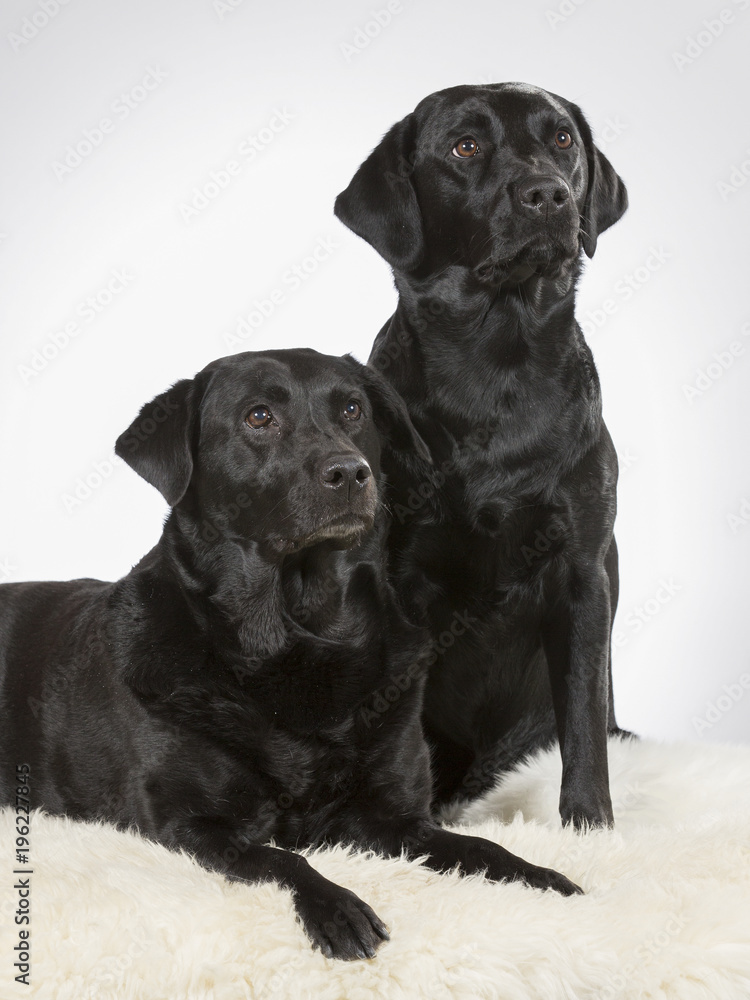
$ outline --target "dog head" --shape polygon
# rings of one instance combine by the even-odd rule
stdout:
[[[533,274],[555,277],[578,258],[581,245],[590,258],[595,252],[598,235],[616,222],[627,209],[626,188],[604,155],[595,147],[588,124],[578,106],[544,90],[523,84],[508,83],[485,86],[458,86],[426,97],[411,114],[393,126],[336,200],[335,215],[351,229],[366,240],[398,271],[425,277],[454,263],[466,267],[480,283],[495,286],[507,281],[521,281]]]
[[[117,440],[116,453],[163,495],[171,506],[181,506],[203,525],[210,541],[222,536],[241,541],[256,541],[283,555],[323,542],[338,548],[350,547],[373,526],[379,498],[381,440],[387,438],[392,449],[416,453],[429,462],[429,452],[410,422],[403,400],[380,375],[349,357],[333,358],[308,349],[246,352],[214,361],[193,379],[183,380],[144,406],[136,420]]]

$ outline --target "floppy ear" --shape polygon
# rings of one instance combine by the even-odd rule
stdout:
[[[129,428],[117,440],[114,451],[143,478],[160,491],[170,505],[174,506],[184,495],[188,487],[193,469],[192,444],[196,427],[199,399],[194,379],[180,381],[145,405]]]
[[[587,157],[588,175],[588,185],[581,221],[583,249],[589,258],[593,257],[596,248],[598,236],[621,218],[628,206],[628,199],[626,187],[604,154],[599,151],[594,144],[591,130],[580,108],[576,105],[558,98],[571,112],[583,138]]]
[[[598,235],[618,221],[628,208],[628,197],[625,185],[608,160],[592,143],[587,154],[589,173],[588,189],[583,214],[583,249],[589,258],[593,257],[597,243]]]
[[[421,261],[425,250],[422,219],[413,182],[416,130],[416,118],[411,114],[390,129],[381,142],[359,168],[346,190],[339,194],[334,205],[334,213],[347,227],[371,244],[395,270],[413,271]]]
[[[589,170],[589,181],[584,204],[581,225],[583,241],[583,248],[587,257],[593,257],[599,235],[622,218],[628,206],[628,193],[623,182],[605,155],[596,148],[590,128],[580,108],[572,104],[573,111],[586,148],[586,159]]]
[[[432,458],[428,447],[413,425],[403,398],[380,373],[369,367],[361,364],[349,354],[345,356],[355,367],[364,384],[373,407],[374,421],[379,431],[388,439],[392,450],[408,453],[425,463],[432,465]]]

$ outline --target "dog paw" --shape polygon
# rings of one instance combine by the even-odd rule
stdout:
[[[603,788],[597,791],[592,789],[562,790],[560,798],[559,811],[564,826],[571,825],[579,832],[585,832],[589,829],[608,828],[614,827],[614,818],[609,789]]]
[[[565,807],[561,806],[560,813],[563,825],[573,825],[578,832],[585,832],[589,829],[614,828],[614,818],[610,802],[586,806],[577,806]]]
[[[583,894],[583,890],[565,876],[555,870],[535,865],[512,854],[503,848],[494,845],[491,851],[483,850],[484,874],[495,882],[521,882],[533,888],[551,889],[565,896]]]
[[[390,938],[387,929],[371,907],[350,891],[332,884],[330,888],[316,887],[314,891],[296,894],[295,903],[298,915],[314,947],[319,948],[326,957],[349,960],[373,958],[379,945]]]
[[[529,886],[546,890],[551,889],[565,896],[584,894],[582,889],[562,874],[554,870],[536,866],[529,866],[521,875],[522,881]]]

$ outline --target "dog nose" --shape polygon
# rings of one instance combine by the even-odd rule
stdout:
[[[539,175],[529,179],[519,186],[517,190],[518,198],[523,207],[536,211],[556,211],[564,207],[569,200],[570,192],[568,186],[562,179],[552,176]]]
[[[339,491],[349,498],[355,490],[364,487],[371,476],[371,470],[367,462],[358,454],[343,454],[328,458],[323,464],[321,469],[320,478],[322,485],[327,488]]]

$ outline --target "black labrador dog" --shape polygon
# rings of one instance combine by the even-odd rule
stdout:
[[[389,543],[393,578],[413,620],[426,623],[438,643],[457,612],[472,625],[443,648],[431,667],[425,697],[425,728],[433,749],[437,801],[479,792],[533,750],[559,739],[563,764],[560,810],[563,820],[581,826],[613,824],[607,765],[607,732],[618,732],[612,702],[610,632],[619,589],[615,537],[617,455],[602,419],[599,381],[591,354],[574,316],[575,292],[584,254],[593,256],[599,234],[620,219],[628,204],[624,184],[594,143],[581,109],[554,94],[523,84],[454,87],[429,96],[388,132],[335,202],[336,216],[375,248],[393,268],[399,296],[397,310],[378,335],[369,362],[403,395],[413,422],[432,453],[434,468],[427,476],[404,455],[387,450],[383,463],[390,479],[393,525]]]
[[[294,849],[340,841],[394,855],[422,856],[436,870],[485,871],[492,880],[519,880],[568,895],[580,890],[562,875],[524,862],[492,842],[446,832],[430,819],[431,777],[421,723],[424,635],[402,617],[383,570],[380,451],[384,437],[392,450],[427,455],[401,400],[383,378],[351,358],[330,358],[307,349],[248,353],[221,359],[151,401],[117,442],[117,453],[172,505],[159,543],[124,578],[113,584],[92,580],[6,584],[0,590],[0,805],[15,802],[17,767],[29,775],[33,806],[79,818],[102,818],[194,855],[204,865],[240,881],[273,880],[291,889],[305,931],[326,956],[347,959],[371,957],[388,932],[373,910],[353,893],[325,879]]]

